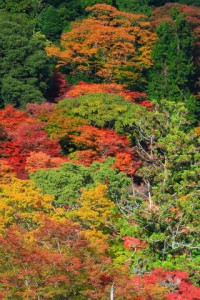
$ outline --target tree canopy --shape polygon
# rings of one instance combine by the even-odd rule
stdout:
[[[47,47],[47,52],[50,57],[52,56],[58,59],[58,66],[62,66],[70,75],[80,78],[82,77],[90,80],[95,77],[98,80],[103,80],[106,82],[113,82],[117,81],[121,83],[125,82],[134,85],[137,81],[137,86],[145,80],[143,72],[150,67],[152,63],[150,54],[152,46],[156,39],[156,35],[149,30],[150,23],[146,21],[146,16],[139,14],[134,14],[122,12],[111,6],[106,4],[97,4],[86,9],[91,13],[91,16],[81,21],[74,22],[70,31],[62,34],[61,39],[61,45],[64,50],[57,48],[54,46]]]
[[[0,1],[0,237],[0,299],[67,300],[101,300],[112,298],[116,300],[200,300],[200,228],[199,224],[200,204],[199,179],[200,171],[200,129],[199,118],[200,80],[199,76],[200,58],[200,9],[198,0],[143,0],[139,1],[133,0],[34,0]]]
[[[41,102],[45,99],[44,95],[48,85],[52,72],[51,59],[46,55],[45,48],[45,37],[38,33],[34,32],[34,23],[24,14],[11,14],[1,11],[0,30],[0,49],[1,53],[0,72],[0,88],[1,92],[0,97],[0,106],[2,107],[7,104],[10,103],[17,107],[24,107],[29,102]]]

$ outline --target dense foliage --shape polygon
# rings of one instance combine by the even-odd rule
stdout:
[[[86,9],[91,13],[91,17],[85,19],[81,21],[74,22],[70,31],[62,34],[61,39],[62,50],[55,46],[51,46],[47,47],[47,52],[49,56],[58,57],[58,66],[62,66],[71,76],[90,80],[95,77],[97,81],[103,80],[106,82],[119,82],[139,86],[139,84],[145,81],[143,73],[150,67],[152,63],[150,54],[153,44],[156,39],[156,35],[149,30],[150,23],[146,21],[145,15],[128,13],[119,11],[115,8],[109,5],[103,4],[97,4]]]
[[[148,0],[139,1],[133,0],[74,0],[43,0],[0,1],[0,153],[0,299],[67,300],[110,299],[123,300],[200,300],[200,224],[199,220],[200,210],[199,176],[200,172],[199,78],[200,56],[200,20],[199,1],[193,0],[166,1]]]
[[[10,103],[18,107],[24,107],[29,102],[41,102],[45,100],[44,95],[49,83],[52,72],[51,61],[47,56],[45,52],[45,37],[39,33],[34,32],[34,23],[30,21],[27,15],[23,14],[11,14],[1,11],[0,28],[0,50],[1,54],[0,69],[0,87],[1,91],[0,98],[0,106],[2,107],[7,104]]]

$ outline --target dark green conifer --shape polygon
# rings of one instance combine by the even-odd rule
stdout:
[[[159,101],[162,99],[168,99],[176,101],[184,101],[187,108],[190,110],[191,118],[194,118],[194,114],[197,109],[195,99],[193,95],[191,95],[191,91],[193,83],[192,79],[195,72],[195,68],[193,62],[192,52],[193,48],[193,38],[190,27],[183,13],[179,12],[176,6],[171,11],[172,22],[166,21],[162,22],[156,29],[158,37],[157,43],[155,45],[152,54],[154,61],[153,65],[149,72],[148,89],[150,97]]]

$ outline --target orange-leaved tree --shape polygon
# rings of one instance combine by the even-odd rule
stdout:
[[[59,222],[46,216],[44,224],[35,230],[30,231],[19,225],[13,225],[4,231],[3,237],[0,234],[0,299],[74,299],[92,299],[100,299],[107,294],[107,286],[109,289],[112,279],[112,262],[105,250],[100,253],[99,248],[103,247],[105,249],[104,243],[99,242],[96,246],[91,245],[89,241],[83,235],[81,227],[68,220]]]
[[[152,46],[156,39],[156,35],[149,30],[150,23],[146,21],[146,16],[139,14],[135,14],[119,11],[115,8],[106,4],[97,4],[86,9],[92,14],[89,18],[79,21],[74,22],[70,31],[62,34],[61,41],[62,50],[52,44],[46,48],[48,55],[58,58],[58,63],[57,67],[63,66],[70,72],[68,73],[79,78],[83,75],[90,79],[96,78],[107,82],[124,82],[134,84],[137,80],[137,84],[144,82],[143,71],[149,68],[152,64],[151,55]]]
[[[28,157],[26,159],[26,163],[25,170],[27,170],[29,174],[30,173],[40,169],[55,169],[60,167],[64,162],[68,161],[68,159],[64,157],[65,158],[59,157],[52,157],[49,155],[41,151],[37,152],[36,151],[32,151]]]
[[[134,174],[136,170],[137,170],[141,163],[136,155],[134,150],[131,146],[130,142],[126,136],[117,134],[114,130],[98,128],[90,125],[86,125],[84,126],[80,126],[76,128],[77,132],[74,134],[68,135],[68,138],[70,138],[71,145],[72,145],[79,150],[72,153],[71,157],[73,161],[84,164],[85,166],[89,166],[93,161],[104,161],[108,157],[116,157],[116,162],[113,167],[115,167],[124,172],[128,174]],[[67,142],[66,147],[67,149]]]

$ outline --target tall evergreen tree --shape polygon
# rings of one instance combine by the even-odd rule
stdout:
[[[44,94],[47,88],[52,73],[51,60],[46,54],[45,49],[45,37],[38,33],[34,33],[34,23],[30,20],[26,14],[12,14],[1,11],[0,30],[0,52],[1,56],[0,67],[0,108],[9,103],[11,103],[18,107],[24,107],[27,102],[42,102],[44,99]]]
[[[120,1],[122,0],[116,0],[116,4],[119,10],[124,11],[135,13],[139,13],[149,15],[151,14],[151,10],[152,8],[150,4],[149,6],[149,0],[139,0],[141,1],[133,0],[126,0]]]
[[[173,23],[166,21],[162,22],[157,28],[158,41],[155,45],[152,55],[154,60],[154,64],[149,73],[149,92],[151,96],[157,99],[163,98],[171,98],[169,97],[177,98],[184,97],[184,93],[188,88],[188,84],[192,74],[194,72],[194,68],[192,60],[192,47],[193,41],[190,29],[185,18],[183,14],[176,11],[173,15]]]
[[[54,7],[55,6],[50,5],[45,8],[40,15],[39,22],[39,28],[41,31],[46,37],[48,39],[52,41],[58,40],[61,33],[64,26],[64,23],[63,23],[61,18],[60,17],[59,10]]]
[[[171,11],[172,22],[166,21],[162,22],[157,28],[158,40],[154,47],[152,54],[154,63],[149,72],[149,77],[148,90],[150,97],[159,101],[163,98],[178,101],[185,101],[186,106],[192,114],[196,109],[196,101],[189,91],[192,86],[192,80],[195,69],[192,56],[193,42],[193,37],[188,23],[184,14],[180,12],[175,6]]]

